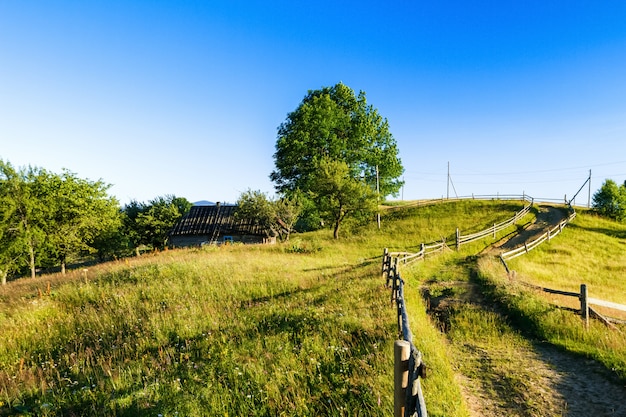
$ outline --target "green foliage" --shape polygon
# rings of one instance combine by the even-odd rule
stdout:
[[[274,158],[276,168],[269,177],[275,182],[277,190],[288,195],[299,190],[306,195],[311,191],[319,192],[319,168],[324,160],[347,165],[349,177],[368,185],[371,190],[379,188],[380,196],[396,195],[403,184],[399,179],[404,169],[398,156],[397,144],[390,132],[387,120],[382,118],[372,106],[367,104],[365,93],[361,91],[356,97],[353,90],[341,83],[309,92],[296,110],[288,115],[286,121],[280,125]],[[316,210],[310,209],[304,212],[311,217],[311,225],[315,224]]]
[[[332,160],[328,158],[322,158],[316,166],[317,174],[310,184],[309,195],[316,205],[322,219],[333,224],[333,235],[336,240],[339,236],[339,229],[342,222],[346,217],[353,217],[357,219],[363,219],[373,214],[376,208],[376,193],[364,182],[354,178],[350,175],[348,165],[344,162]]]
[[[626,220],[626,184],[617,185],[612,179],[607,179],[599,190],[593,195],[593,206],[601,215],[620,221]]]
[[[156,197],[147,203],[142,203],[133,201],[123,208],[124,218],[124,233],[131,247],[136,248],[142,245],[156,249],[164,249],[167,245],[170,231],[176,224],[191,208],[191,204],[187,199],[170,195]]]
[[[8,163],[0,161],[0,199],[2,203],[0,210],[0,238],[7,242],[0,249],[0,275],[5,276],[12,272],[21,273],[24,265],[28,265],[33,278],[37,267],[52,265],[60,265],[63,270],[67,260],[78,257],[81,253],[95,251],[95,242],[111,230],[117,228],[119,224],[118,204],[116,200],[107,196],[106,192],[109,186],[100,181],[93,182],[78,178],[75,174],[65,171],[60,175],[54,174],[42,169],[34,168],[16,170]]]
[[[291,197],[285,197],[274,200],[267,197],[268,196],[260,191],[249,190],[241,194],[237,202],[237,210],[235,215],[239,219],[262,227],[266,232],[268,236],[280,236],[281,240],[288,240],[291,232],[299,216],[302,209],[300,199],[297,194]]]
[[[51,252],[64,271],[66,262],[77,256],[82,252],[95,252],[94,242],[121,225],[117,201],[107,195],[108,186],[101,181],[93,182],[78,178],[75,174],[65,171],[60,175],[48,175],[45,181],[46,191],[41,194],[48,211],[48,221],[44,224],[48,242],[51,246]]]

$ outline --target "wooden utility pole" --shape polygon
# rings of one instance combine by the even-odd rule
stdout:
[[[450,164],[448,160],[447,169],[447,191],[446,196],[448,200],[449,198],[449,193],[450,175]]]
[[[591,208],[591,170],[589,170],[589,193],[587,196],[587,208]]]
[[[376,165],[376,181],[377,201],[377,224],[379,231],[381,227],[380,210],[379,206],[380,204],[380,199],[379,178],[379,172],[378,165]]]

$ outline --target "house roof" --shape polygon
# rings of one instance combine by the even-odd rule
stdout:
[[[209,235],[214,237],[226,235],[248,234],[251,235],[268,236],[266,232],[262,227],[244,219],[236,219],[235,214],[237,207],[236,205],[222,205],[219,204],[211,206],[192,206],[190,210],[174,227],[170,233],[171,236]]]

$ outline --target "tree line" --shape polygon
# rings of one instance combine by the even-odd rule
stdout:
[[[337,239],[344,224],[370,221],[380,201],[389,195],[396,195],[404,183],[399,179],[404,171],[396,142],[389,130],[389,124],[367,100],[364,91],[357,93],[342,83],[308,91],[302,101],[278,128],[274,158],[275,168],[270,175],[278,195],[274,199],[259,191],[245,191],[239,198],[237,216],[262,226],[270,234],[285,240],[293,230],[305,231],[329,227]],[[34,277],[38,269],[59,268],[64,273],[67,264],[88,257],[101,260],[138,254],[142,248],[166,248],[170,230],[192,206],[186,199],[173,196],[158,197],[146,203],[134,201],[121,208],[117,200],[106,193],[111,186],[101,181],[85,181],[66,169],[59,175],[40,168],[14,168],[10,163],[0,160],[0,277],[5,284],[7,277],[29,274]]]
[[[137,254],[142,249],[158,249],[166,247],[169,232],[173,226],[192,206],[186,199],[173,196],[158,197],[146,203],[132,201],[122,208],[116,199],[108,195],[109,185],[100,180],[94,181],[80,178],[66,169],[60,175],[38,167],[15,168],[8,162],[0,160],[0,280],[4,285],[9,277],[26,275],[35,276],[38,270],[56,268],[64,273],[68,264],[86,259],[103,260]]]

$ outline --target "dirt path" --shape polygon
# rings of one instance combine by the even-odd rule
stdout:
[[[508,328],[502,331],[508,336],[521,341],[504,346],[484,341],[478,336],[459,345],[451,340],[452,347],[462,362],[457,365],[458,380],[472,417],[520,416],[545,417],[559,416],[572,417],[626,417],[626,387],[614,379],[608,370],[594,361],[585,359],[545,343],[527,341],[514,329]],[[449,331],[449,317],[455,314],[465,305],[480,309],[485,316],[499,314],[496,307],[484,300],[479,285],[470,278],[467,282],[451,282],[447,284],[456,290],[446,292],[450,297],[429,298],[430,314],[440,321],[444,330]],[[557,224],[568,214],[561,209],[544,205],[540,209],[536,221],[517,235],[491,249],[489,253],[516,248],[544,233],[546,229]]]
[[[510,239],[495,244],[491,249],[493,250],[506,251],[514,249],[521,246],[526,242],[529,242],[537,238],[546,232],[550,228],[554,227],[567,216],[567,212],[562,208],[550,206],[539,206],[539,211],[537,215],[536,220],[522,231],[518,233]]]

